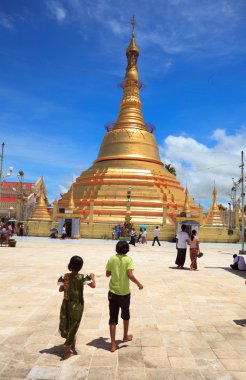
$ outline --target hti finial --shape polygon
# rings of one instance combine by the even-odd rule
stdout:
[[[134,36],[134,31],[136,23],[135,18],[134,14],[132,18],[129,22],[132,26],[132,36]]]

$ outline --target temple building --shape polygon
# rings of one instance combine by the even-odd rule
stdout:
[[[1,190],[0,203],[0,218],[10,218],[14,220],[17,219],[20,221],[23,221],[31,218],[35,206],[36,200],[40,194],[40,189],[43,182],[42,176],[41,178],[40,176],[36,182],[26,182],[21,180],[17,182],[11,181],[3,181]]]
[[[142,106],[139,95],[141,84],[139,80],[137,65],[139,54],[139,49],[136,43],[134,32],[134,18],[131,40],[126,50],[127,66],[124,80],[122,84],[123,96],[120,106],[120,110],[116,121],[113,127],[109,128],[102,142],[99,153],[92,166],[81,174],[72,185],[70,189],[58,202],[58,217],[61,226],[68,217],[78,219],[83,224],[97,225],[99,234],[99,224],[104,225],[105,231],[105,224],[115,224],[125,222],[126,213],[136,227],[141,224],[175,226],[176,219],[183,211],[193,219],[199,217],[200,209],[180,184],[176,177],[167,170],[160,158],[158,147],[153,132],[153,128],[149,129],[144,120],[142,112]],[[91,236],[97,236],[94,232]]]

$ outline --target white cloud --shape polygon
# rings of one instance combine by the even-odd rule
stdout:
[[[152,1],[140,0],[136,4],[130,0],[119,1],[111,0],[60,0],[60,3],[64,4],[69,11],[70,21],[76,23],[85,30],[92,19],[96,30],[98,22],[118,37],[123,38],[130,35],[130,29],[129,20],[132,14],[135,14],[137,22],[136,32],[137,40],[140,46],[152,46],[161,49],[164,53],[174,55],[182,53],[196,53],[196,58],[199,53],[202,55],[207,54],[219,56],[227,55],[233,52],[241,53],[244,48],[242,40],[238,39],[238,35],[244,36],[245,30],[245,25],[243,17],[245,13],[245,0],[239,0],[235,2],[225,0],[208,0],[204,1],[190,0],[183,1],[175,0],[155,0],[154,5]],[[56,0],[49,0],[53,2]]]
[[[66,187],[63,185],[59,185],[59,188],[60,194],[64,194],[67,193],[68,189],[69,191],[69,187],[70,186]]]
[[[47,0],[46,4],[53,17],[55,17],[58,22],[62,22],[66,19],[67,15],[67,11],[66,10],[63,6],[63,5],[58,2],[59,1],[53,0]]]
[[[14,26],[12,18],[3,13],[0,13],[0,27],[5,28],[3,29],[14,30]]]
[[[200,202],[207,205],[212,198],[212,189],[215,183],[218,193],[218,201],[226,204],[229,200],[229,193],[232,186],[232,178],[239,179],[241,174],[239,167],[241,160],[241,152],[245,147],[244,143],[246,139],[246,126],[242,126],[240,130],[234,135],[228,135],[224,129],[216,129],[213,133],[211,139],[213,146],[208,146],[190,137],[178,136],[178,137],[169,135],[164,141],[160,149],[161,158],[166,163],[170,163],[176,168],[177,174],[177,178],[183,186],[187,185],[191,196],[195,198],[196,203]]]

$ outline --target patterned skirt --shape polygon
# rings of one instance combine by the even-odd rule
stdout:
[[[60,319],[59,330],[62,337],[66,339],[65,344],[65,345],[69,346],[73,343],[80,324],[83,312],[84,305],[80,302],[73,301],[67,300],[64,299],[61,307],[60,314]]]
[[[190,248],[190,254],[191,264],[190,268],[193,269],[197,269],[197,260],[198,252],[198,248]]]

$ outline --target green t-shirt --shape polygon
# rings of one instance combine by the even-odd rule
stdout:
[[[133,270],[134,268],[133,262],[131,258],[126,255],[117,254],[109,258],[107,265],[106,266],[106,270],[111,272],[111,277],[109,285],[109,290],[113,293],[119,295],[126,295],[130,293],[130,283],[127,272],[129,270]]]

